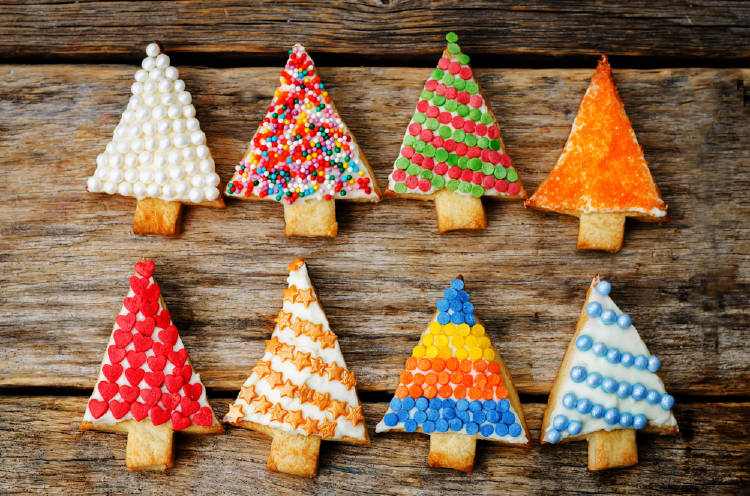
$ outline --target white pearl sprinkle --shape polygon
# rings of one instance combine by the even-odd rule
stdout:
[[[155,61],[152,57],[148,57],[144,59],[143,60],[141,65],[144,70],[149,71],[155,67]]]
[[[135,74],[134,79],[138,82],[143,82],[147,80],[148,76],[148,72],[142,69],[139,69]]]
[[[218,174],[212,172],[212,173],[206,175],[205,179],[204,180],[205,184],[209,186],[214,186],[214,187],[218,185],[220,181]]]
[[[156,95],[152,94],[149,94],[144,96],[143,101],[144,105],[151,108],[157,106],[159,102],[159,100]]]
[[[187,193],[189,189],[189,184],[185,181],[178,181],[175,185],[175,190],[178,195],[183,195]]]
[[[117,185],[113,182],[105,182],[102,189],[107,193],[110,194],[114,194],[117,190]]]
[[[143,90],[143,84],[139,82],[134,82],[131,86],[131,91],[133,95],[137,95],[141,93]]]
[[[194,145],[200,145],[204,144],[206,139],[205,134],[201,131],[197,130],[199,131],[195,131],[190,134],[190,142]]]
[[[174,67],[169,66],[171,67],[166,68],[165,71],[165,77],[169,80],[175,80],[177,79],[179,74],[178,70]]]
[[[163,54],[159,54],[156,58],[156,67],[164,69],[170,65],[170,59],[168,55],[161,53]]]
[[[159,120],[156,126],[157,127],[157,131],[161,134],[166,134],[171,131],[171,123],[167,120]]]
[[[177,93],[178,92],[184,91],[185,87],[185,84],[183,80],[179,79],[176,79],[174,83],[174,89]]]
[[[168,155],[168,163],[172,165],[176,165],[180,163],[181,161],[181,152],[178,150],[174,149],[170,150],[170,151]],[[177,179],[183,175],[181,174],[176,177],[172,176],[176,179]]]
[[[160,53],[160,49],[158,44],[156,43],[150,43],[146,48],[146,54],[150,57],[155,57]]]
[[[213,187],[205,187],[204,190],[205,199],[209,201],[212,201],[217,199],[219,195],[219,192],[217,188]]]
[[[183,177],[184,173],[184,172],[183,168],[177,165],[173,165],[169,167],[169,175],[172,179],[177,180]]]
[[[144,147],[146,151],[152,152],[156,150],[157,146],[157,140],[153,137],[148,136],[144,140]]]
[[[119,194],[125,196],[129,196],[132,192],[132,185],[128,182],[121,182],[118,186],[117,190]]]
[[[214,169],[214,163],[212,159],[204,159],[200,161],[199,166],[201,172],[204,173],[212,172]]]
[[[102,189],[102,185],[98,178],[92,176],[88,178],[87,183],[87,187],[90,192],[100,192]]]
[[[138,177],[138,174],[135,169],[130,169],[125,172],[124,177],[125,181],[129,183],[133,183],[137,181]]]
[[[133,187],[133,193],[135,194],[136,198],[140,199],[145,198],[146,192],[146,185],[141,182],[137,182]]]
[[[166,173],[162,170],[157,170],[154,175],[154,181],[158,184],[162,185],[166,183],[168,179],[168,177]]]
[[[190,192],[189,197],[192,202],[197,203],[201,202],[203,199],[203,191],[197,188],[194,188],[190,190]]]
[[[187,175],[192,175],[199,171],[198,165],[197,163],[193,161],[189,161],[184,164],[184,168]]]
[[[200,145],[196,147],[196,153],[198,157],[202,159],[209,158],[210,153],[208,147],[204,145]]]
[[[161,187],[157,184],[149,184],[147,188],[147,196],[152,197],[157,197],[161,191]]]
[[[202,176],[198,175],[196,175],[192,177],[191,182],[192,186],[197,187],[199,187],[203,185],[203,180]]]
[[[167,184],[163,186],[162,190],[165,197],[170,198],[174,196],[175,194],[175,188],[171,184]]]
[[[190,161],[196,158],[196,154],[194,148],[190,147],[187,147],[182,150],[183,159],[189,161]]]

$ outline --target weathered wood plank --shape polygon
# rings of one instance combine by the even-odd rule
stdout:
[[[535,0],[521,4],[491,0],[456,2],[448,0],[380,0],[294,1],[274,1],[234,2],[222,0],[211,2],[66,2],[46,1],[5,3],[0,12],[0,57],[19,59],[30,56],[52,60],[136,60],[146,42],[161,38],[171,54],[188,53],[210,54],[209,63],[240,59],[251,54],[271,54],[278,59],[294,42],[303,42],[315,53],[342,54],[373,59],[397,58],[422,63],[418,56],[428,53],[436,56],[443,48],[446,31],[459,31],[467,53],[477,57],[501,56],[524,64],[514,57],[567,56],[593,55],[603,51],[613,55],[656,57],[750,59],[750,6],[743,2],[729,1],[705,2],[699,5],[678,0],[657,3],[640,0],[625,3]]]
[[[369,448],[324,442],[320,459],[320,476],[310,480],[265,471],[270,439],[252,431],[231,428],[222,436],[178,436],[175,467],[166,474],[128,472],[124,465],[126,435],[77,431],[77,422],[84,409],[86,398],[34,397],[3,397],[0,403],[0,423],[4,435],[0,436],[0,491],[7,494],[41,491],[48,493],[162,494],[167,484],[171,494],[204,493],[237,494],[317,494],[344,493],[367,494],[444,494],[457,491],[463,494],[526,494],[552,493],[611,494],[713,493],[736,494],[750,483],[750,451],[748,447],[750,404],[742,403],[677,404],[675,413],[683,431],[678,437],[639,436],[639,464],[631,468],[591,474],[586,468],[586,443],[539,447],[537,443],[544,405],[530,403],[524,406],[535,446],[530,449],[504,447],[488,442],[479,443],[475,472],[469,475],[446,469],[431,469],[427,466],[428,436],[397,433],[377,436],[372,428],[387,407],[385,403],[365,404],[365,411],[374,445]],[[225,402],[214,401],[219,415],[226,411]]]
[[[132,265],[140,255],[156,258],[164,296],[196,365],[209,388],[233,390],[245,379],[272,329],[271,319],[279,310],[287,262],[298,256],[306,257],[333,326],[341,340],[345,356],[364,390],[394,390],[399,370],[449,279],[463,272],[480,315],[509,366],[521,393],[547,393],[573,329],[590,278],[596,271],[613,281],[615,300],[630,314],[652,352],[662,357],[665,383],[674,394],[744,395],[750,393],[747,295],[750,288],[749,200],[750,106],[743,105],[743,73],[739,70],[615,70],[624,100],[673,220],[665,225],[629,223],[623,250],[616,255],[575,252],[577,219],[525,210],[519,204],[487,203],[489,228],[483,232],[437,235],[432,203],[393,200],[374,205],[340,204],[340,234],[335,240],[285,239],[281,206],[270,203],[229,202],[227,210],[188,208],[181,238],[136,237],[130,232],[135,200],[86,194],[85,181],[124,107],[133,69],[125,66],[1,66],[0,113],[9,117],[0,122],[0,198],[4,209],[0,221],[0,385],[91,387],[114,317],[125,293]],[[591,70],[508,70],[488,69],[476,71],[504,129],[506,144],[531,192],[551,168],[564,142]],[[406,68],[322,68],[321,75],[384,184],[427,70]],[[260,120],[278,78],[279,68],[182,69],[222,178],[226,181]]]

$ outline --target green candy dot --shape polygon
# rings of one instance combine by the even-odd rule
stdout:
[[[465,137],[465,133],[462,129],[458,129],[453,132],[452,139],[457,142],[462,142]]]
[[[426,115],[425,114],[420,112],[416,112],[413,117],[414,121],[420,124],[424,123],[426,119]]]
[[[414,136],[410,135],[407,135],[404,139],[404,145],[409,146],[413,146],[416,140]]]
[[[469,64],[470,60],[470,58],[467,54],[463,54],[463,53],[458,56],[458,62],[463,65],[465,65]]]
[[[476,135],[470,134],[465,137],[464,142],[467,146],[471,147],[476,145],[477,141]]]
[[[478,85],[473,81],[468,81],[466,85],[466,91],[470,94],[476,94],[478,91]]]
[[[425,169],[421,171],[419,175],[421,178],[431,180],[433,177],[433,172],[430,170]]]
[[[498,140],[492,139],[494,140],[490,140],[489,144],[489,148],[492,150],[499,150],[500,146],[500,144]]]
[[[434,157],[436,151],[433,145],[429,144],[426,144],[424,148],[423,155],[426,157]]]
[[[460,47],[455,43],[448,43],[447,48],[448,52],[455,55],[460,53]]]
[[[517,172],[513,169],[512,168],[508,169],[507,175],[506,177],[509,182],[514,182],[518,180],[518,176]]]
[[[484,175],[492,175],[494,172],[495,167],[490,163],[488,162],[483,162],[482,165],[481,170]]]
[[[499,180],[499,179],[503,179],[506,177],[507,173],[507,169],[503,166],[499,165],[495,167],[494,172],[494,177]]]
[[[446,162],[449,166],[454,166],[458,165],[459,157],[454,153],[450,153]]]
[[[468,161],[469,161],[468,157],[464,156],[459,158],[457,164],[462,170],[467,168],[468,166]]]
[[[396,160],[395,165],[398,169],[405,170],[409,167],[409,160],[404,157],[400,157]]]
[[[465,181],[461,181],[461,182],[458,189],[461,193],[467,194],[471,193],[472,189],[472,184],[469,182]]]
[[[413,147],[416,152],[421,153],[424,151],[425,147],[425,142],[424,142],[420,140],[416,140],[416,141]]]
[[[441,138],[446,139],[450,137],[452,133],[450,128],[447,126],[441,126],[438,132]]]
[[[459,104],[457,107],[457,112],[461,117],[465,117],[469,114],[469,110],[470,111],[468,106],[464,104]]]
[[[438,67],[434,69],[431,75],[433,79],[437,80],[438,81],[443,77],[444,73],[444,71]]]
[[[482,167],[482,163],[480,159],[478,158],[471,158],[470,160],[469,158],[468,166],[471,170],[476,171],[477,171]]]
[[[446,72],[442,78],[442,82],[447,85],[452,85],[453,82],[455,78],[452,73]]]
[[[479,198],[484,194],[484,190],[483,186],[476,184],[472,186],[471,193],[473,197]]]
[[[434,175],[431,181],[434,188],[437,189],[442,189],[445,185],[445,180],[443,176],[438,175]]]
[[[402,194],[407,192],[407,188],[405,184],[403,182],[399,182],[394,185],[394,191],[397,193]]]
[[[439,126],[439,121],[435,118],[428,118],[426,122],[426,127],[431,130],[433,131],[437,130]]]
[[[477,140],[477,144],[481,149],[485,149],[488,148],[489,144],[489,139],[485,137],[481,137]]]
[[[446,40],[450,43],[456,43],[458,40],[458,35],[454,32],[448,32],[446,35]]]
[[[484,113],[481,118],[481,123],[487,125],[491,124],[493,119],[489,112],[485,113]]]
[[[406,171],[408,175],[410,175],[415,176],[419,174],[422,169],[419,165],[415,164],[411,163],[413,164],[410,164]]]
[[[421,93],[421,95],[420,95],[423,100],[428,100],[428,101],[433,97],[434,93],[431,91],[424,89]]]
[[[433,104],[437,106],[439,106],[443,105],[446,101],[446,99],[444,95],[439,95],[435,94],[432,99]]]
[[[445,162],[448,158],[449,154],[444,148],[440,148],[436,151],[435,155],[435,159],[439,162]],[[450,135],[450,131],[449,129],[449,133]],[[442,137],[442,132],[441,135]]]
[[[460,91],[464,90],[466,85],[466,81],[460,78],[456,78],[453,83],[453,87],[457,90]]]
[[[469,114],[469,118],[473,121],[477,121],[481,118],[482,114],[481,110],[477,108],[475,108],[471,110]]]
[[[460,183],[458,180],[454,179],[450,179],[447,183],[447,185],[446,186],[448,190],[455,191],[459,188]]]
[[[445,104],[444,109],[450,112],[454,112],[456,109],[458,104],[456,100],[447,100]]]

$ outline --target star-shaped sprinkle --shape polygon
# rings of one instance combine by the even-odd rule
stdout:
[[[295,429],[297,429],[299,425],[304,422],[304,418],[301,410],[293,410],[288,412],[287,416],[285,418],[285,422],[290,425]]]
[[[330,421],[326,419],[322,424],[319,428],[320,434],[322,438],[333,438],[335,433],[336,426],[336,422]]]
[[[290,380],[286,380],[283,384],[279,385],[277,388],[281,397],[294,397],[294,394],[297,388]]]
[[[315,392],[314,398],[312,402],[315,405],[322,411],[325,410],[329,402],[330,397],[330,393],[326,393],[324,394],[319,392]]]
[[[270,352],[273,354],[277,353],[279,348],[284,345],[278,340],[277,336],[272,338],[272,339],[264,341],[266,342],[266,350],[264,351]]]
[[[236,404],[231,404],[229,410],[225,416],[224,421],[235,423],[239,418],[240,419],[244,417],[243,409],[241,404],[235,403]]]
[[[271,362],[267,361],[259,360],[256,366],[254,367],[253,372],[261,379],[267,375],[271,372]]]
[[[332,415],[334,420],[340,416],[345,415],[347,410],[347,406],[346,402],[335,400],[331,400],[326,410]]]
[[[318,374],[322,374],[325,369],[325,363],[323,359],[316,357],[310,359],[311,373]]]
[[[333,381],[334,380],[338,380],[341,374],[345,369],[334,362],[333,362],[327,366],[325,370],[329,380]]]
[[[345,386],[347,390],[349,390],[356,385],[355,372],[348,370],[344,370],[341,375],[340,382]]]
[[[327,331],[321,335],[318,339],[323,349],[330,348],[334,348],[336,343],[337,339],[336,335],[329,331]]]
[[[316,341],[322,334],[322,324],[315,324],[311,323],[308,323],[307,332],[308,337],[314,341]]]
[[[305,333],[308,321],[296,317],[292,325],[291,324],[291,329],[294,333],[295,337],[299,337],[301,334]]]
[[[302,384],[298,389],[297,394],[299,398],[302,403],[309,402],[314,398],[315,392],[313,389],[309,388],[306,384]]]
[[[363,410],[362,405],[355,407],[350,406],[347,411],[345,418],[350,421],[352,425],[357,426],[359,422],[364,421]]]
[[[243,400],[249,404],[259,396],[255,391],[254,386],[247,387],[243,386],[238,397],[238,398]]]
[[[311,419],[312,418],[307,417],[304,422],[302,429],[306,432],[308,436],[314,434],[318,432],[318,421]]]
[[[275,403],[272,408],[268,409],[271,416],[271,420],[274,421],[283,422],[284,417],[286,416],[287,412],[279,403]]]
[[[291,323],[292,315],[293,314],[285,312],[282,309],[275,321],[279,329],[283,329],[289,327],[290,327]]]
[[[282,344],[277,352],[277,356],[283,360],[292,360],[294,356],[294,346],[285,344]]]
[[[289,288],[285,289],[284,288],[284,292],[283,301],[287,301],[291,303],[294,303],[296,296],[298,291],[295,285],[291,285]]]
[[[311,353],[297,352],[294,357],[292,361],[297,369],[301,371],[304,368],[309,365]]]
[[[305,290],[299,290],[297,293],[296,302],[301,303],[306,307],[310,307],[309,306],[311,302],[315,301],[315,297],[314,292],[312,288],[309,288]]]
[[[277,371],[272,370],[266,377],[265,379],[271,387],[275,387],[276,386],[282,382],[282,373]]]
[[[253,401],[251,405],[256,412],[260,413],[265,414],[271,406],[273,404],[264,397],[266,396],[260,396],[259,398]]]

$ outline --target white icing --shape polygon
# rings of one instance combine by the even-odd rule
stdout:
[[[196,203],[215,200],[219,195],[219,180],[205,137],[195,116],[195,109],[191,103],[191,95],[185,89],[184,81],[177,79],[178,70],[169,65],[169,56],[159,53],[159,46],[153,43],[147,46],[147,54],[131,88],[133,94],[105,152],[98,156],[96,172],[87,180],[88,191],[133,196],[139,199],[148,197],[171,201],[180,201]]]

